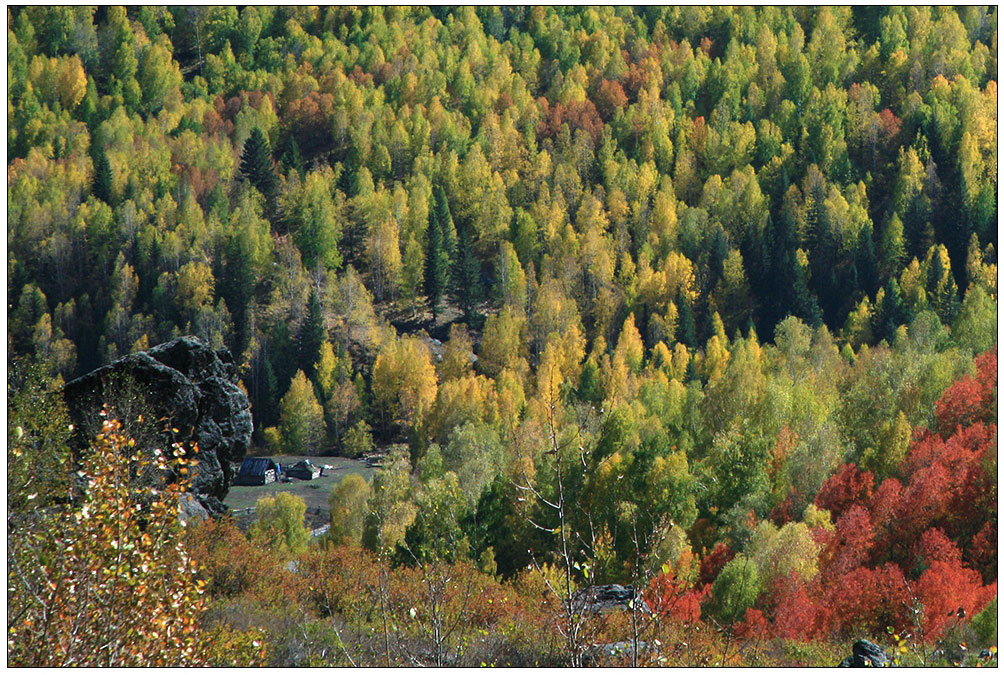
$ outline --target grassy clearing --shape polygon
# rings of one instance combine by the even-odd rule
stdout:
[[[293,478],[288,483],[278,482],[262,486],[231,486],[224,504],[234,511],[254,507],[258,499],[263,496],[273,496],[280,492],[290,492],[302,498],[307,506],[307,521],[313,529],[319,527],[329,522],[328,498],[334,487],[346,475],[350,473],[360,474],[369,482],[372,478],[374,469],[367,466],[365,461],[340,457],[300,456],[272,456],[272,458],[284,466],[290,466],[303,459],[307,459],[317,466],[330,465],[335,468],[325,470],[325,475],[310,481]],[[253,521],[253,516],[238,514],[238,521],[243,525]]]

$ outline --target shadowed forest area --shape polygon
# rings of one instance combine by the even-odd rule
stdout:
[[[896,665],[997,665],[997,7],[127,7],[36,7],[7,8],[8,666],[334,666],[837,665],[859,638],[874,641]],[[183,494],[201,476],[196,447],[154,442],[137,407],[115,400],[82,448],[62,391],[68,382],[126,356],[190,334],[223,355],[252,411],[251,455],[369,458],[372,470],[328,482],[331,530],[311,539],[302,497],[270,488],[246,532],[229,517],[178,521]]]

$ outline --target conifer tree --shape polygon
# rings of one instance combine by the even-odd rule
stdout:
[[[102,151],[96,151],[94,162],[94,174],[92,191],[95,197],[102,200],[107,204],[112,205],[113,196],[112,189],[112,184],[113,178],[112,169],[106,152]]]
[[[876,318],[875,325],[877,332],[876,338],[892,341],[899,326],[907,322],[907,317],[898,282],[893,278],[888,281],[884,290],[884,296]]]
[[[810,327],[817,328],[823,323],[823,317],[817,297],[809,290],[805,275],[805,270],[799,261],[796,252],[791,251],[781,257],[780,261],[784,268],[784,276],[790,280],[790,286],[783,286],[791,289],[792,298],[791,313],[802,318]]]
[[[906,255],[902,219],[894,212],[882,232],[879,244],[879,270],[884,280],[898,275]]]
[[[269,343],[269,352],[272,365],[280,391],[287,387],[297,368],[297,346],[296,335],[291,334],[289,325],[284,321],[278,321],[272,328]]]
[[[296,141],[295,137],[291,136],[281,159],[283,165],[286,171],[291,169],[296,170],[302,180],[305,175],[305,165],[300,150]]]
[[[837,280],[837,268],[839,264],[837,245],[829,218],[825,208],[817,208],[812,220],[813,224],[808,233],[810,250],[809,256],[810,270],[810,285],[815,294],[825,319],[832,323],[836,321],[839,305],[844,295]]]
[[[274,206],[278,185],[273,169],[270,145],[259,127],[255,127],[244,144],[241,156],[240,171],[265,198],[266,211],[274,216]]]
[[[764,240],[759,251],[759,266],[762,275],[758,280],[757,289],[762,309],[759,325],[760,330],[766,333],[772,332],[777,323],[790,315],[799,316],[811,327],[818,327],[823,320],[817,299],[809,289],[806,279],[806,272],[799,259],[794,224],[786,214],[781,214],[778,219],[768,218]]]
[[[438,316],[439,307],[442,297],[451,287],[452,252],[455,248],[456,232],[442,188],[437,186],[435,197],[435,207],[430,214],[425,273],[425,290],[434,319]]]
[[[452,294],[463,313],[464,319],[468,324],[472,323],[477,315],[476,308],[483,298],[480,263],[473,250],[473,239],[471,227],[462,227],[460,231],[460,238],[452,275]]]
[[[313,378],[321,346],[326,338],[323,315],[323,309],[319,298],[315,290],[311,290],[307,316],[300,328],[297,335],[297,366],[307,374],[308,378]]]
[[[959,298],[958,289],[951,271],[950,260],[948,265],[944,264],[948,256],[944,246],[940,246],[931,252],[931,257],[926,284],[927,296],[933,308],[944,323],[951,324],[957,315],[961,305]]]
[[[256,413],[255,428],[260,429],[274,425],[278,420],[278,405],[280,394],[278,380],[275,374],[271,359],[266,356],[263,360],[262,374],[260,386],[254,388],[252,392],[255,405],[251,408]]]
[[[442,246],[442,239],[437,219],[433,215],[430,219],[427,235],[427,245],[425,273],[425,292],[435,320],[438,314],[438,307],[442,297],[448,267],[445,261],[445,253]]]
[[[859,233],[854,264],[857,271],[859,283],[856,287],[862,289],[865,294],[872,294],[877,290],[878,280],[878,266],[872,232],[872,228],[865,226]]]
[[[682,292],[678,292],[674,302],[678,309],[679,313],[677,335],[679,341],[691,348],[695,347],[697,343],[696,329],[692,306],[690,300],[683,295]]]
[[[457,231],[445,193],[441,186],[437,186],[435,193],[435,215],[438,221],[442,235],[442,246],[451,262],[455,257],[457,249]]]

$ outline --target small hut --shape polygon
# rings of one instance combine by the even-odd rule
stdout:
[[[234,481],[234,485],[264,485],[277,481],[282,472],[281,466],[270,458],[258,457],[249,457],[244,459]]]
[[[321,475],[321,468],[313,464],[307,459],[299,461],[289,468],[287,472],[290,477],[306,480],[313,480]]]

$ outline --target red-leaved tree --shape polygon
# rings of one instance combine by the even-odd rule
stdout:
[[[996,423],[997,358],[996,347],[977,357],[976,362],[976,377],[966,375],[948,388],[936,403],[936,412],[939,433],[946,436],[952,433],[958,426],[967,426],[981,420],[986,424]]]
[[[817,494],[815,501],[816,506],[830,511],[832,518],[836,519],[854,504],[866,504],[871,497],[874,480],[872,472],[867,470],[863,471],[851,462],[842,466],[835,474],[825,481]]]

